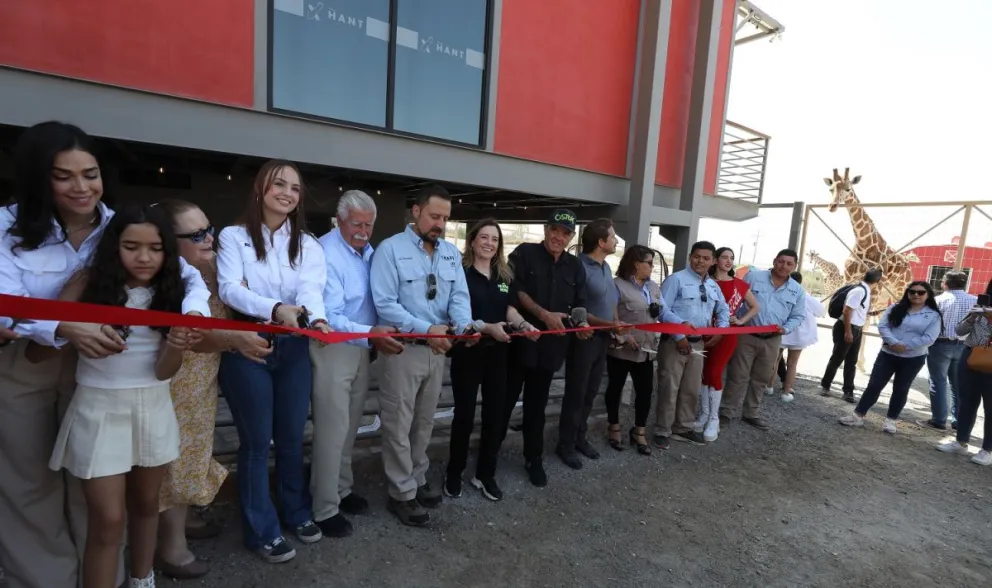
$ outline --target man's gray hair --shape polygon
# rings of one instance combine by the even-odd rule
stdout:
[[[348,190],[342,194],[339,200],[337,208],[337,216],[343,220],[347,219],[350,210],[355,210],[367,212],[371,212],[374,220],[377,215],[377,209],[373,199],[369,195],[362,191],[358,190]]]

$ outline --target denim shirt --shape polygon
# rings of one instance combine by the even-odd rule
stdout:
[[[661,296],[663,303],[671,312],[662,316],[662,322],[683,323],[687,322],[694,327],[729,327],[729,307],[718,284],[708,276],[701,277],[688,267],[669,276],[661,285]],[[681,340],[685,335],[675,334],[673,340]],[[704,292],[706,300],[702,300]]]
[[[900,326],[894,326],[889,323],[889,318],[891,311],[894,307],[890,307],[883,314],[879,321],[878,330],[884,344],[881,350],[897,357],[910,358],[926,355],[928,351],[928,347],[934,343],[940,334],[942,325],[941,315],[929,307],[925,307],[917,313],[907,313]],[[888,347],[898,343],[905,345],[907,349],[903,352],[897,352]]]
[[[790,333],[804,322],[806,318],[805,292],[799,283],[790,278],[781,286],[776,288],[772,280],[771,272],[767,270],[751,270],[742,278],[751,286],[751,290],[760,309],[758,313],[749,324],[753,326],[780,326],[786,334]],[[739,309],[738,314],[743,316],[748,310],[746,302]]]
[[[368,333],[377,323],[378,319],[370,286],[370,271],[373,248],[367,244],[361,253],[344,240],[339,229],[335,228],[330,232],[322,236],[319,240],[324,252],[327,266],[327,278],[323,293],[324,303],[328,323],[336,332],[347,332]],[[355,339],[344,343],[352,346],[370,347],[369,339]]]
[[[425,334],[432,325],[451,325],[460,333],[472,323],[470,299],[460,252],[453,244],[438,239],[432,256],[423,248],[423,241],[409,225],[405,231],[382,241],[372,259],[370,279],[373,298],[380,323],[398,328],[401,332]],[[430,276],[434,276],[435,296],[429,300]]]

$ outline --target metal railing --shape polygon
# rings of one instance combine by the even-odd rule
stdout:
[[[761,204],[765,176],[768,147],[770,136],[728,120],[726,124],[716,192],[720,196],[751,202],[757,204]]]

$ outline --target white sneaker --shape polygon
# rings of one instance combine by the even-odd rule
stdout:
[[[131,577],[128,584],[129,588],[155,588],[154,570],[145,578],[139,579]]]
[[[769,386],[765,388],[764,396],[773,396],[775,392],[774,388],[775,387]]]
[[[786,403],[789,403],[794,401],[794,394],[790,391],[785,391],[781,397],[781,400]]]
[[[942,452],[963,455],[968,455],[968,445],[962,445],[955,440],[951,439],[936,445],[936,449]]]
[[[883,424],[883,432],[890,434],[895,434],[897,431],[897,427],[896,420],[888,418],[886,418]]]
[[[852,414],[844,416],[839,419],[839,424],[850,427],[860,427],[864,426],[864,419],[860,416],[853,412]]]
[[[971,458],[971,462],[979,465],[988,466],[992,466],[992,452],[985,450],[980,450],[976,455]]]

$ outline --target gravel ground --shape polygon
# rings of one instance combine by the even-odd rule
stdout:
[[[865,430],[842,429],[835,420],[851,408],[839,399],[818,397],[814,383],[802,380],[792,405],[768,398],[763,412],[774,428],[765,434],[738,422],[707,448],[674,443],[671,449],[646,458],[629,449],[619,454],[606,446],[602,420],[591,428],[603,458],[579,471],[567,470],[553,455],[547,458],[550,486],[539,490],[526,483],[518,435],[510,435],[497,475],[506,495],[502,503],[489,503],[467,485],[461,499],[445,501],[428,529],[404,528],[385,508],[385,490],[377,457],[359,463],[357,491],[372,499],[372,513],[354,519],[356,535],[343,540],[327,539],[313,546],[299,546],[296,560],[280,566],[265,565],[240,548],[239,519],[232,503],[219,503],[206,514],[227,526],[222,538],[195,545],[195,551],[211,561],[212,573],[202,581],[184,582],[184,586],[281,588],[313,585],[394,587],[757,586],[985,587],[992,585],[992,470],[969,463],[966,457],[943,455],[932,448],[940,435],[908,423],[926,415],[907,409],[898,436],[881,434],[881,415],[875,412]],[[436,448],[432,473],[439,477],[446,449]]]

